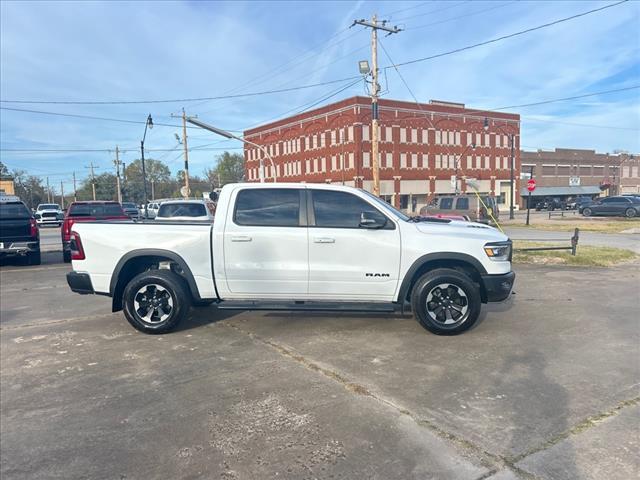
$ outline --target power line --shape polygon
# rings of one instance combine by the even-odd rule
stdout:
[[[640,85],[636,85],[634,86],[628,87],[604,91],[597,92],[581,95],[553,99],[530,103],[527,104],[513,105],[492,109],[495,110],[503,110],[517,108],[522,108],[553,103],[578,99],[601,95],[631,90],[640,88]]]
[[[397,18],[393,19],[394,22],[398,22],[415,18],[426,16],[431,14],[449,10],[456,7],[470,2],[472,0],[467,0],[441,8],[432,10],[414,15],[406,17]],[[389,14],[384,16],[390,16]],[[409,9],[404,9],[407,10]]]
[[[394,66],[396,67],[400,67],[450,55],[475,48],[504,40],[545,28],[552,26],[607,9],[627,2],[630,0],[623,0],[616,3],[607,5],[602,7],[584,12],[568,17],[563,18],[547,23],[506,35],[482,42],[433,55],[399,63]],[[385,70],[394,67],[384,67]]]
[[[239,98],[281,93],[307,89],[322,86],[349,81],[360,77],[352,76],[345,78],[318,83],[293,87],[241,94],[225,95],[206,97],[175,99],[145,100],[135,100],[127,101],[123,100],[115,101],[52,101],[30,100],[0,100],[1,103],[22,104],[52,104],[75,105],[108,105],[131,104],[183,103],[189,102]],[[144,122],[139,122],[129,121],[129,123],[146,123]],[[2,107],[4,109],[11,110],[10,108]]]
[[[505,3],[495,6],[462,15],[457,16],[426,24],[405,28],[406,31],[426,28],[432,26],[450,22],[456,20],[481,14],[487,12],[502,8],[506,6],[517,2],[513,1],[510,1]]]

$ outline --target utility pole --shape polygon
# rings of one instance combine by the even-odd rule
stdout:
[[[73,180],[74,198],[74,202],[78,201],[77,200],[77,194],[76,183],[76,179],[75,170],[73,173]]]
[[[182,118],[183,126],[183,135],[182,142],[184,150],[184,167],[185,181],[186,193],[185,197],[189,197],[190,193],[189,182],[189,175],[188,156],[187,133],[186,125],[187,117],[183,107],[181,116],[171,115],[175,118],[178,117]]]
[[[49,178],[47,175],[46,179],[47,183],[47,202],[50,203],[51,203],[51,193],[49,183]]]
[[[119,203],[122,203],[122,194],[120,180],[120,165],[121,163],[119,159],[119,147],[116,145],[115,153],[116,157],[114,161],[114,165],[116,166],[116,172],[117,194],[117,199]]]
[[[96,199],[96,194],[95,181],[94,168],[99,168],[94,165],[92,161],[89,166],[85,166],[85,168],[89,168],[91,170],[92,184],[92,195],[94,202]]]
[[[370,22],[363,19],[354,21],[353,25],[360,25],[371,28],[371,43],[372,71],[371,69],[372,81],[371,97],[372,105],[371,137],[372,172],[373,176],[373,194],[379,197],[380,193],[379,160],[378,149],[379,145],[378,130],[379,121],[378,106],[378,101],[380,86],[378,82],[377,31],[382,30],[388,32],[388,35],[402,31],[397,27],[386,27],[386,20],[379,23],[375,13]]]
[[[65,206],[64,193],[63,181],[60,182],[61,190],[61,207],[64,211]]]

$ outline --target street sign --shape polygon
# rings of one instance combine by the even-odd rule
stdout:
[[[520,179],[523,180],[527,180],[531,178],[531,173],[529,172],[521,172],[520,175]]]
[[[533,192],[536,188],[536,183],[535,179],[529,179],[527,183],[527,189],[529,192]]]
[[[576,176],[572,176],[574,177],[569,177],[569,186],[580,186],[580,177]]]

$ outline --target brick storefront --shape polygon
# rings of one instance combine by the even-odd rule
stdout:
[[[398,207],[411,211],[419,209],[431,195],[454,192],[450,177],[457,172],[459,178],[472,178],[477,180],[480,191],[502,196],[502,201],[508,204],[510,148],[508,134],[515,135],[515,178],[519,179],[520,165],[519,115],[499,112],[490,112],[468,109],[462,104],[432,101],[418,106],[414,103],[382,99],[379,103],[380,121],[379,139],[381,195]],[[274,161],[278,181],[343,183],[372,191],[371,148],[370,138],[371,102],[368,97],[353,97],[320,108],[245,131],[245,138],[268,149]],[[258,181],[261,150],[245,144],[245,168],[247,181]],[[265,158],[265,176],[269,182],[273,175],[269,160]],[[467,191],[466,182],[459,180],[460,191]],[[488,130],[483,129],[485,116],[489,121]],[[516,180],[514,188],[517,193],[520,181]]]

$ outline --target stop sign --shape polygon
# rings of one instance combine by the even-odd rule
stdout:
[[[529,179],[527,183],[527,188],[529,192],[533,192],[535,190],[536,186],[536,181],[533,179]]]

